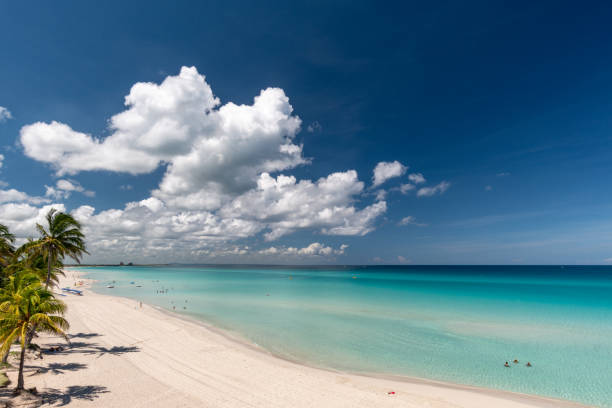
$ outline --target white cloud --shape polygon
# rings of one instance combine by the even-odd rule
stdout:
[[[58,200],[65,199],[69,198],[72,192],[78,192],[83,194],[89,197],[95,196],[95,192],[87,190],[81,186],[78,182],[71,180],[61,179],[56,182],[56,187],[50,186],[45,186],[46,189],[45,196],[54,198]]]
[[[12,119],[12,115],[10,111],[6,108],[2,106],[0,106],[0,123],[10,119]]]
[[[399,189],[402,194],[406,194],[410,191],[415,189],[415,185],[407,183],[408,184],[401,184],[399,188]]]
[[[3,162],[5,157],[3,156],[5,155],[0,154],[0,168],[3,166]]]
[[[33,237],[36,232],[36,223],[43,223],[45,215],[51,208],[55,208],[59,211],[66,211],[64,204],[51,204],[40,207],[36,207],[30,204],[24,203],[7,203],[0,205],[0,220],[19,238],[17,243],[22,244],[29,237]]]
[[[501,173],[497,173],[496,176],[501,177],[511,176],[510,175],[512,174],[509,172],[499,172]]]
[[[450,187],[450,183],[446,181],[442,181],[442,182],[435,186],[431,187],[424,187],[420,188],[417,192],[417,196],[419,197],[428,196],[432,196],[436,194],[442,194]]]
[[[400,264],[404,264],[412,262],[407,258],[403,256],[399,255],[398,257],[397,255],[397,259]]]
[[[121,185],[120,188],[122,190],[128,191],[133,189],[133,186],[129,184],[125,184],[127,185]]]
[[[409,175],[408,178],[412,183],[417,184],[425,183],[427,181],[421,173],[413,173]]]
[[[118,254],[148,261],[188,260],[257,253],[252,248],[227,243],[261,234],[270,241],[295,231],[307,229],[326,235],[364,235],[373,230],[377,219],[386,211],[387,205],[381,194],[373,203],[362,203],[364,186],[354,170],[336,172],[316,180],[300,180],[282,173],[310,162],[302,154],[302,146],[293,142],[301,124],[283,90],[275,87],[262,90],[250,105],[222,104],[196,69],[183,67],[179,75],[167,77],[161,84],[136,83],[125,98],[126,109],[110,118],[110,135],[102,139],[74,130],[66,124],[55,122],[30,124],[21,129],[20,138],[25,154],[34,159],[50,164],[59,176],[86,171],[103,170],[135,174],[150,173],[162,164],[168,165],[159,186],[146,199],[126,204],[123,208],[98,211],[92,206],[79,207],[72,212],[83,223],[92,251],[100,259],[116,259]],[[74,192],[89,193],[75,180],[63,178],[47,189],[48,197],[63,198]],[[396,161],[378,164],[374,180],[380,182],[404,174],[407,168]],[[330,251],[329,247],[316,243],[297,250],[298,255],[311,251],[323,254]],[[132,185],[122,185],[121,190],[132,190]]]
[[[10,189],[6,190],[0,189],[0,203],[15,202],[26,202],[34,204],[40,204],[49,202],[50,200],[40,197],[33,197],[23,192],[19,191],[15,189]]]
[[[301,120],[292,114],[292,108],[282,89],[270,88],[261,91],[252,105],[237,105],[230,102],[221,106],[204,77],[194,68],[183,67],[178,76],[169,76],[159,85],[151,83],[136,83],[125,100],[128,109],[112,117],[110,121],[111,135],[102,140],[72,129],[68,125],[56,122],[31,124],[22,128],[20,139],[26,155],[40,161],[50,163],[60,175],[89,170],[106,170],[139,174],[152,172],[162,162],[168,163],[167,171],[154,195],[171,204],[191,209],[215,209],[238,193],[244,192],[255,186],[259,174],[290,169],[308,162],[302,155],[302,147],[291,142],[300,127]]]
[[[398,224],[400,226],[414,225],[417,226],[427,226],[427,224],[417,222],[415,217],[413,216],[407,216],[403,218],[402,218]]]
[[[374,220],[386,210],[386,203],[382,200],[361,210],[356,209],[351,203],[354,196],[362,192],[364,187],[363,182],[358,180],[356,171],[352,170],[346,172],[334,173],[313,183],[309,180],[298,181],[292,176],[279,175],[276,179],[265,173],[260,176],[257,188],[239,196],[221,210],[220,214],[226,218],[236,218],[250,220],[268,228],[265,239],[273,240],[298,229],[309,228],[318,228],[323,234],[340,235],[364,235],[372,230]]]
[[[387,195],[387,191],[386,191],[383,189],[376,191],[375,195],[376,199],[376,200],[380,201],[385,199]]]
[[[339,248],[335,249],[329,246],[326,246],[318,242],[315,242],[303,248],[289,247],[271,247],[257,251],[259,255],[289,256],[303,256],[310,257],[339,255],[343,255],[348,245],[342,244]]]
[[[492,189],[493,189],[491,185],[487,185],[484,187],[485,191],[492,191]]]
[[[397,161],[391,162],[379,162],[374,169],[373,182],[374,187],[378,186],[382,184],[390,178],[399,177],[403,175],[407,171],[408,167],[404,166],[404,165]]]

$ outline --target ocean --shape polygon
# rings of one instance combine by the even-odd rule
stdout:
[[[612,267],[508,266],[296,267],[194,266],[127,267],[78,267],[97,281],[92,288],[97,292],[131,298],[215,325],[282,357],[316,366],[363,373],[381,373],[416,377],[566,399],[602,407],[612,407]]]

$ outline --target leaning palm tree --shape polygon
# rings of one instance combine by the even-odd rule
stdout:
[[[43,287],[38,276],[29,273],[19,272],[10,277],[7,286],[0,291],[0,353],[6,353],[14,342],[19,340],[21,347],[18,381],[16,391],[18,392],[24,389],[24,380],[23,373],[27,340],[34,331],[61,335],[68,341],[65,331],[69,327],[68,323],[62,316],[66,309],[65,304],[59,300],[55,299],[52,293]]]
[[[42,255],[47,264],[47,276],[45,282],[45,288],[47,289],[51,280],[53,267],[67,256],[79,262],[83,254],[88,254],[84,240],[84,235],[81,231],[81,224],[70,214],[59,212],[55,209],[50,209],[46,216],[47,227],[37,223],[37,229],[40,234],[40,238],[28,244],[24,250]]]

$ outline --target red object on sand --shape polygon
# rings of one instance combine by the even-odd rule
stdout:
[[[393,395],[396,393],[393,391],[388,392],[389,395]]]

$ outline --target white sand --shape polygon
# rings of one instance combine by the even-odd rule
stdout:
[[[331,407],[480,407],[484,408],[551,407],[576,407],[581,405],[517,394],[410,379],[402,381],[341,373],[312,368],[284,360],[229,338],[200,324],[188,321],[146,305],[141,308],[133,300],[96,294],[86,289],[84,296],[69,295],[62,298],[69,306],[67,317],[70,322],[73,347],[54,354],[46,354],[43,360],[29,360],[25,387],[34,386],[51,400],[51,406],[98,407]],[[68,278],[62,285],[73,285],[76,270],[67,269]],[[64,344],[58,339],[44,338],[37,341],[42,344]],[[388,395],[388,391],[395,391],[396,395]]]

